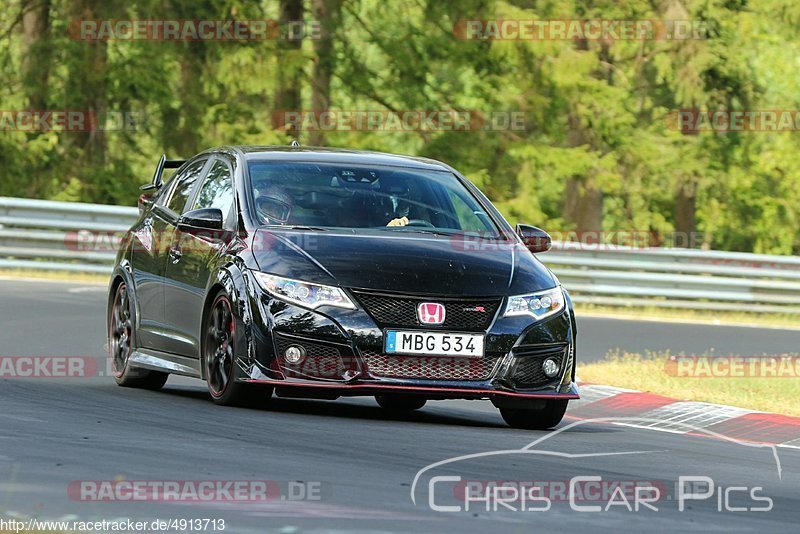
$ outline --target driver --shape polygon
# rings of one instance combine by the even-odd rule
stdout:
[[[291,194],[283,187],[276,185],[269,185],[262,190],[258,188],[255,203],[258,214],[267,224],[277,224],[282,225],[288,222],[293,210],[294,202]],[[386,223],[386,227],[401,227],[409,224],[409,207],[407,201],[392,195],[391,200],[393,207],[392,213],[395,217]]]
[[[403,216],[401,217],[392,219],[386,226],[389,227],[401,226],[405,226],[408,224],[409,220],[407,216]]]
[[[407,199],[408,193],[408,187],[404,185],[395,187],[395,191],[388,196],[392,204],[392,211],[395,217],[387,223],[386,227],[405,226],[409,224],[409,215],[410,207]]]
[[[269,185],[263,191],[259,190],[255,203],[257,212],[266,223],[271,224],[287,224],[293,207],[293,201],[292,197],[285,188],[274,185]]]

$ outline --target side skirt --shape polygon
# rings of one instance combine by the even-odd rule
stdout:
[[[165,372],[201,379],[200,361],[197,359],[184,357],[158,351],[151,349],[137,348],[130,356],[129,363],[140,368]]]

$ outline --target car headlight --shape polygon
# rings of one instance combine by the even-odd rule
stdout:
[[[332,306],[354,310],[355,306],[342,289],[337,287],[310,283],[260,272],[254,272],[257,280],[263,289],[276,298],[301,306],[313,309],[323,306]]]
[[[561,286],[550,289],[526,295],[513,296],[509,298],[504,314],[504,316],[521,316],[525,315],[533,317],[540,320],[558,313],[562,311],[565,307],[565,298]]]

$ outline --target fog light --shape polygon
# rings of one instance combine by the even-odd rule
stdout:
[[[287,363],[294,365],[298,364],[304,359],[305,355],[305,351],[302,346],[292,345],[285,350],[284,357]]]
[[[543,371],[547,377],[552,378],[558,375],[560,367],[556,360],[552,358],[548,358],[543,362],[542,367]]]

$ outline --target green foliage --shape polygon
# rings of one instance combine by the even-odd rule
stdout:
[[[655,2],[647,0],[344,0],[332,44],[336,59],[330,97],[332,110],[461,110],[522,113],[525,118],[525,130],[434,131],[430,132],[344,131],[326,133],[328,145],[419,155],[443,160],[462,171],[487,193],[512,222],[530,222],[558,232],[576,229],[577,222],[564,213],[570,188],[591,186],[602,191],[601,229],[664,234],[687,228],[701,233],[704,247],[783,254],[800,253],[800,164],[797,159],[799,132],[750,132],[685,134],[677,130],[669,115],[682,108],[741,110],[799,109],[800,8],[795,0],[687,0]],[[287,49],[274,40],[247,42],[80,41],[69,37],[70,23],[77,19],[278,19],[279,0],[134,0],[128,1],[50,0],[49,30],[31,41],[21,21],[22,10],[42,3],[12,0],[0,15],[0,110],[19,110],[43,100],[47,109],[86,109],[135,117],[136,128],[90,132],[36,132],[0,131],[0,194],[134,205],[138,186],[148,179],[160,153],[180,158],[218,144],[286,144],[291,137],[273,126],[273,105],[281,83],[297,78],[304,111],[311,109],[311,74],[316,57],[312,41],[306,39],[298,49]],[[539,41],[463,40],[455,29],[462,19],[633,19],[702,21],[709,30],[709,38],[692,40]],[[681,215],[679,193],[688,195],[692,210]],[[312,20],[312,0],[304,0],[305,19]],[[42,73],[47,74],[44,92],[36,83]],[[308,142],[310,132],[300,132],[300,142]]]

